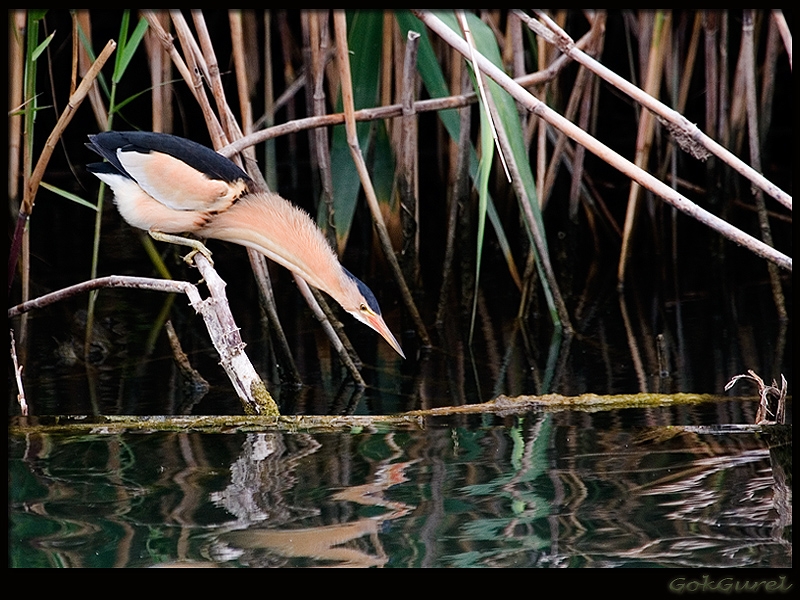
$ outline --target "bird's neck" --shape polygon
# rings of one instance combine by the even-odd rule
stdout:
[[[252,248],[295,273],[312,286],[324,291],[341,304],[349,281],[332,249],[321,231],[305,212],[273,192],[246,195],[227,210],[213,216],[200,233],[204,237],[232,242]]]

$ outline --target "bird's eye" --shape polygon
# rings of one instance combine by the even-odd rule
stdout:
[[[362,312],[368,312],[369,309],[365,303],[361,303],[359,306],[359,310]]]

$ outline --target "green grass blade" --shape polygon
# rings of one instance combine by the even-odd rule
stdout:
[[[56,32],[53,32],[42,42],[34,49],[31,56],[31,60],[36,61],[52,40]]]
[[[538,203],[535,182],[522,132],[522,128],[517,110],[516,104],[512,97],[495,82],[485,77],[486,88],[495,104],[499,117],[495,125],[498,129],[502,128],[509,143],[514,160],[517,166],[522,187],[525,191],[525,197],[517,198],[520,203],[527,202],[533,215],[538,229],[544,238],[544,225]],[[468,13],[467,19],[478,51],[498,67],[503,68],[499,47],[492,30],[474,14]],[[536,263],[542,277],[540,279],[552,319],[556,326],[560,324],[552,293],[547,279],[542,271],[541,263],[537,253]],[[440,14],[439,17],[455,31],[461,33],[454,14]],[[529,225],[526,229],[532,249],[535,248],[532,232]],[[542,252],[548,252],[546,246]]]
[[[348,41],[355,109],[375,106],[379,96],[380,68],[380,52],[376,52],[374,48],[381,48],[383,32],[383,12],[369,10],[348,12]],[[331,166],[337,245],[340,252],[344,249],[349,235],[361,185],[346,137],[344,125],[333,128],[331,146]],[[375,161],[371,167],[373,171],[373,184],[379,201],[386,202],[391,198],[391,191],[385,184],[388,176],[390,181],[394,170],[390,147],[384,131],[371,138],[370,134],[372,126],[382,130],[383,123],[366,123],[357,123],[357,132],[359,144],[365,156],[375,154]],[[325,207],[321,202],[318,208],[317,220],[321,227],[327,227],[327,216]],[[336,111],[342,111],[341,97],[337,101]],[[383,168],[381,172],[374,171],[378,167]],[[375,144],[370,152],[370,143]]]
[[[88,208],[94,211],[98,211],[98,207],[90,202],[78,196],[43,181],[39,184],[44,188],[66,199]]]
[[[472,343],[476,313],[479,281],[480,281],[480,271],[488,200],[489,196],[488,185],[495,150],[493,138],[489,130],[489,122],[485,111],[481,111],[481,158],[478,170],[477,184],[479,199],[478,221],[475,274],[475,289],[473,295],[473,303],[470,324],[469,343]]]
[[[119,40],[114,72],[112,79],[113,83],[118,83],[122,78],[138,48],[148,27],[147,21],[143,18],[140,19],[134,31],[128,39],[127,34],[129,19],[129,10],[124,11],[120,31]]]
[[[410,30],[420,33],[417,66],[424,85],[431,97],[435,98],[446,97],[451,94],[427,34],[427,30],[423,23],[408,11],[397,11],[395,16],[403,36]],[[519,285],[520,279],[503,226],[493,202],[491,195],[487,193],[486,200],[487,215],[494,230],[503,253],[510,273],[515,282]],[[443,125],[450,136],[456,143],[459,138],[460,128],[458,109],[445,109],[437,113]],[[478,160],[476,150],[471,146],[470,151],[469,173],[474,182],[478,180]]]

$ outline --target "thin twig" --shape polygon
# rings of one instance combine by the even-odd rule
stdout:
[[[278,408],[245,353],[239,330],[232,316],[224,290],[226,285],[203,255],[196,255],[195,261],[211,293],[211,298],[203,300],[196,286],[184,281],[169,280],[124,276],[110,276],[89,280],[14,306],[7,311],[9,319],[34,309],[43,308],[72,296],[101,288],[130,288],[172,293],[184,293],[194,308],[203,318],[214,346],[221,358],[221,364],[228,375],[246,412],[253,414],[278,415]]]
[[[21,375],[23,367],[18,362],[13,328],[10,330],[10,344],[11,352],[18,392],[17,398],[21,413],[22,416],[28,416],[29,413],[27,404]]]
[[[192,366],[187,355],[183,350],[178,336],[171,321],[167,320],[164,326],[174,359],[185,382],[189,383],[190,394],[192,401],[190,406],[184,407],[178,411],[181,414],[189,414],[189,409],[201,398],[206,394],[210,386],[203,376]]]
[[[183,293],[190,297],[190,300],[200,300],[195,288],[187,282],[183,281],[112,275],[90,280],[55,291],[19,304],[8,309],[8,319],[12,318],[35,309],[41,309],[73,296],[97,289],[108,288],[127,288],[148,290],[169,293]],[[194,289],[193,293],[189,288]]]
[[[345,113],[335,113],[292,120],[250,134],[224,148],[217,150],[222,154],[229,157],[241,152],[244,148],[258,144],[267,140],[309,129],[345,124]],[[472,91],[457,95],[416,101],[413,105],[414,113],[433,112],[464,107],[476,103],[478,99],[477,92]],[[569,57],[562,56],[551,64],[547,69],[513,79],[520,85],[524,87],[539,85],[556,77],[566,64],[570,61]],[[357,122],[388,119],[403,116],[403,103],[392,104],[392,105],[360,109],[354,112],[354,117]],[[590,38],[589,33],[576,43],[576,47],[584,47]],[[274,108],[278,109],[278,100]]]

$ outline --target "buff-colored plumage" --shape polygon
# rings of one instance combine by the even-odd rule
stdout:
[[[196,241],[173,235],[191,233],[199,237],[233,242],[256,250],[295,273],[309,284],[328,294],[353,316],[379,333],[403,357],[402,349],[382,318],[376,299],[368,287],[343,268],[321,231],[306,212],[274,193],[249,193],[250,179],[238,166],[209,148],[175,136],[146,132],[104,132],[90,137],[89,147],[109,162],[87,165],[88,169],[113,189],[115,205],[125,220],[133,226],[148,231],[157,239],[189,245],[210,256],[206,247]]]
[[[311,285],[329,294],[349,311],[358,306],[348,299],[354,285],[348,285],[349,279],[343,271],[337,257],[322,233],[306,212],[274,193],[258,193],[244,196],[229,209],[211,218],[198,234],[203,237],[233,242],[257,250],[276,262],[296,273]]]

